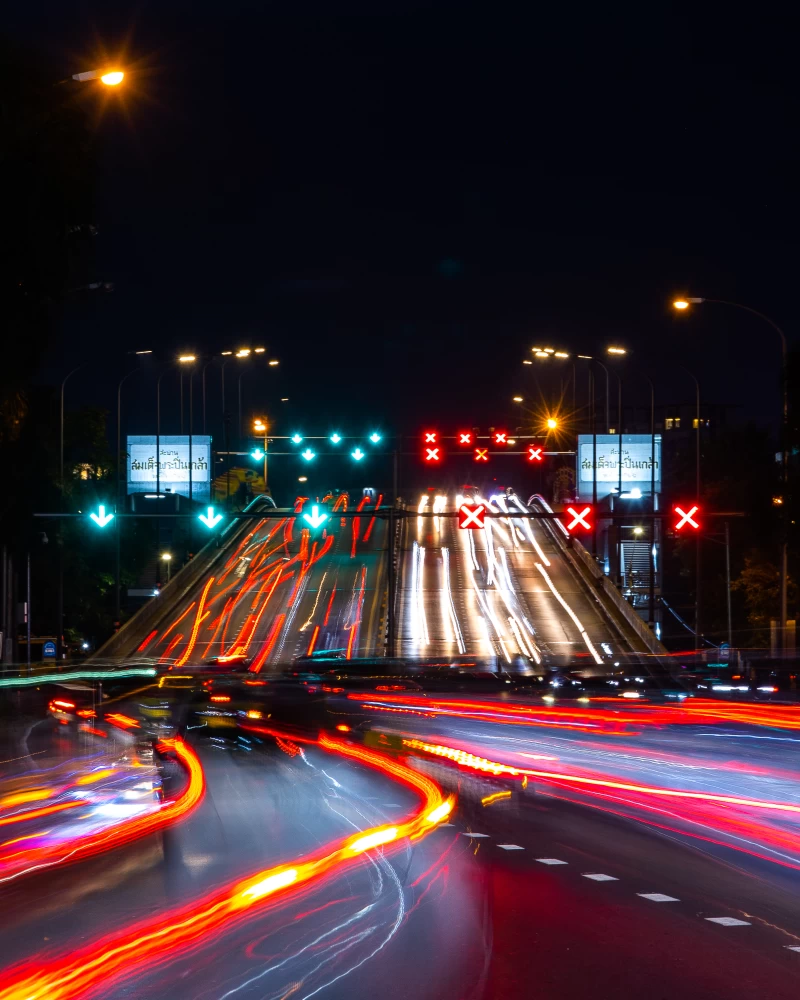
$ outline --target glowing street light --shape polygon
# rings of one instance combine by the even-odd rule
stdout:
[[[196,361],[196,356],[189,354],[187,355],[182,355],[177,358],[179,363],[190,363]]]
[[[522,403],[523,401],[523,397],[521,396],[513,396],[513,401],[517,403]]]
[[[164,562],[166,566],[167,578],[167,583],[169,583],[171,574],[171,566],[172,554],[168,552],[162,553],[160,558]]]
[[[125,72],[118,70],[105,70],[97,69],[74,74],[72,75],[72,79],[78,82],[86,82],[99,79],[104,85],[112,87],[117,86],[124,80]]]
[[[280,360],[273,359],[268,362],[269,366],[278,366],[280,362],[278,361]]]
[[[558,428],[558,420],[553,417],[549,417],[546,421],[546,425],[549,430],[554,430]]]
[[[687,297],[685,298],[681,298],[674,300],[672,304],[674,309],[681,311],[688,309],[691,304],[700,304],[706,300],[702,297]]]
[[[623,348],[615,346],[611,346],[607,348],[607,353],[611,355],[625,355],[627,352],[627,350]]]

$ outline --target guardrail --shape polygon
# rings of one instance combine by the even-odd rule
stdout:
[[[249,517],[230,522],[219,534],[214,534],[192,560],[179,570],[161,590],[158,597],[154,597],[141,608],[89,658],[106,660],[126,657],[135,653],[144,636],[154,629],[174,604],[186,596],[193,587],[228,553],[230,544],[251,528]],[[245,508],[246,512],[263,501],[261,497],[257,497]]]

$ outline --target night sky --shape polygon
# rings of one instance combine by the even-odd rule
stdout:
[[[531,370],[520,362],[536,342],[590,353],[615,340],[634,351],[629,363],[655,375],[658,399],[692,400],[692,385],[670,362],[680,359],[700,377],[705,400],[741,404],[741,417],[767,421],[778,414],[778,342],[769,327],[720,306],[702,306],[691,316],[675,317],[668,306],[674,292],[735,299],[771,315],[793,339],[797,324],[798,155],[794,41],[788,25],[751,6],[741,22],[732,8],[713,16],[665,5],[644,5],[615,12],[606,5],[565,5],[561,11],[534,5],[524,18],[487,7],[477,17],[449,5],[254,3],[65,4],[41,0],[16,11],[5,30],[52,58],[55,78],[89,67],[101,45],[124,53],[130,79],[95,130],[99,168],[96,277],[115,283],[111,294],[79,297],[70,306],[55,354],[46,360],[41,377],[54,380],[73,360],[102,351],[109,363],[75,378],[73,400],[110,406],[128,349],[209,352],[262,343],[282,362],[279,371],[246,376],[246,407],[279,416],[280,396],[291,397],[284,425],[417,430],[431,422],[486,424],[507,420],[513,393],[532,394]],[[132,432],[152,431],[152,402],[144,381],[131,400]]]

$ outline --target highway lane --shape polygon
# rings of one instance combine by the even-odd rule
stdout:
[[[213,891],[282,862],[292,862],[357,831],[397,821],[416,805],[417,796],[392,779],[320,749],[286,741],[281,748],[252,734],[235,749],[211,741],[195,744],[206,774],[207,794],[199,810],[177,827],[129,847],[7,887],[0,922],[4,943],[0,995],[8,984],[9,967],[28,958],[68,953],[202,899]],[[286,897],[274,906],[254,910],[186,947],[176,947],[164,958],[150,959],[144,942],[119,976],[98,982],[94,996],[160,998],[309,996],[321,990],[333,998],[371,995],[379,988],[390,997],[472,996],[485,975],[487,956],[484,905],[467,875],[459,871],[465,855],[451,856],[452,837],[401,843],[389,852],[375,851]]]
[[[565,787],[535,780],[527,787],[460,772],[460,804],[451,822],[414,846],[382,857],[378,851],[342,875],[333,875],[261,913],[204,937],[188,952],[181,949],[101,985],[95,996],[163,1000],[327,996],[448,997],[478,1000],[644,996],[679,998],[794,997],[800,983],[800,875],[800,870],[683,833],[662,812],[656,825],[631,801],[631,816],[619,815],[625,802],[571,796]],[[260,868],[297,857],[340,835],[395,820],[414,799],[407,790],[381,775],[290,739],[282,749],[251,734],[249,748],[197,743],[208,783],[208,795],[197,813],[164,835],[9,888],[1,921],[5,964],[50,949],[62,951],[176,907]],[[647,729],[607,738],[545,727],[520,734],[519,727],[451,719],[418,719],[382,726],[412,736],[466,745],[488,757],[643,781],[712,787],[725,791],[798,800],[800,763],[790,737],[760,740],[743,754],[741,736],[762,735],[726,725],[710,736],[703,727]],[[454,774],[435,760],[417,765],[446,783]],[[38,750],[48,733],[38,731],[31,749]]]
[[[622,637],[603,615],[600,605],[586,594],[546,529],[534,518],[490,520],[484,530],[460,530],[454,518],[417,516],[405,522],[399,613],[400,652],[412,655],[450,656],[459,654],[492,655],[509,664],[521,655],[547,667],[577,666],[610,669],[621,663],[639,662],[642,650]],[[457,510],[462,498],[442,493],[431,497],[423,494],[418,503],[418,513]],[[525,509],[520,503],[501,497],[476,497],[476,502],[483,501],[494,512]]]
[[[340,518],[347,501],[341,497],[325,525],[311,530],[299,515],[260,520],[233,546],[229,556],[163,615],[162,622],[143,637],[135,655],[174,669],[201,664],[215,656],[232,661],[246,656],[254,670],[269,670],[274,664],[288,662],[293,656],[316,650],[340,650],[347,656],[371,654],[379,643],[380,609],[384,594],[385,556],[385,522],[374,516],[374,503],[366,498],[359,505],[364,517]]]

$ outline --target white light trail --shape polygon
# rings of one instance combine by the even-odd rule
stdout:
[[[428,646],[429,639],[422,586],[423,580],[425,549],[414,542],[412,553],[412,633],[419,646]]]
[[[603,662],[601,657],[592,643],[582,624],[574,612],[557,590],[551,580],[548,574],[544,568],[540,563],[535,563],[536,567],[544,578],[550,590],[571,618],[579,631],[587,648],[593,657],[596,663],[600,664]]]
[[[443,585],[441,589],[443,613],[443,619],[450,622],[452,633],[450,641],[456,641],[460,655],[467,652],[462,632],[456,614],[450,583],[450,569],[449,550],[446,546],[441,548],[442,557]]]

